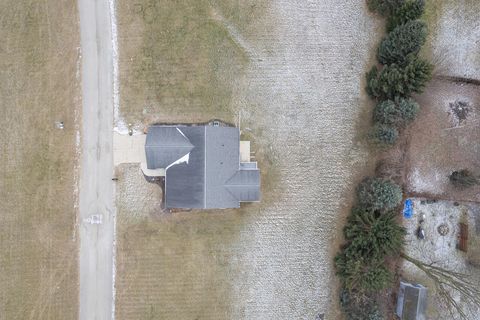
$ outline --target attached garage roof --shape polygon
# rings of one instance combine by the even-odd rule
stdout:
[[[176,127],[162,127],[153,126],[149,130],[146,140],[145,149],[147,161],[147,169],[166,168],[189,153],[194,147],[186,136]]]

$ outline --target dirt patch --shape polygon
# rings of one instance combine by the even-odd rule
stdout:
[[[122,95],[120,115],[132,122],[195,122],[218,118],[241,125],[242,137],[250,137],[262,174],[262,202],[233,210],[164,215],[148,212],[133,222],[120,193],[117,198],[119,210],[117,285],[117,319],[136,319],[143,316],[184,319],[283,319],[314,318],[323,313],[330,320],[339,318],[337,284],[333,269],[333,256],[341,239],[341,223],[350,209],[358,168],[368,167],[368,151],[355,135],[359,126],[364,133],[371,122],[371,103],[364,94],[363,81],[368,62],[381,32],[380,20],[368,15],[363,1],[325,1],[308,3],[290,0],[257,2],[240,5],[236,2],[162,2],[170,16],[149,23],[140,14],[132,16],[133,5],[126,1],[119,2],[120,58]],[[168,33],[168,40],[153,42],[153,55],[142,53],[146,37],[161,32]],[[136,78],[135,73],[149,55],[157,66]],[[184,29],[182,37],[182,16],[198,30]],[[145,187],[139,183],[135,189],[141,195]],[[157,79],[157,86],[140,79]]]
[[[459,190],[453,187],[449,181],[449,176],[453,171],[467,168],[476,174],[480,165],[480,130],[478,115],[480,111],[480,94],[477,86],[456,83],[445,80],[436,79],[431,82],[424,93],[416,98],[421,107],[418,118],[408,131],[410,141],[407,156],[407,189],[408,193],[455,200],[480,201],[480,186],[475,186],[466,190]]]
[[[76,217],[76,143],[80,143],[77,117],[80,105],[80,95],[78,65],[79,53],[78,48],[79,42],[76,5],[70,1],[8,1],[1,1],[0,33],[2,40],[0,51],[0,107],[2,111],[0,145],[0,257],[1,273],[0,314],[2,319],[76,319],[78,310],[77,251],[78,242],[75,231]],[[55,127],[55,121],[63,121],[66,129],[60,130]]]
[[[450,110],[449,113],[454,123],[454,125],[458,127],[460,125],[464,124],[469,116],[471,116],[472,107],[468,102],[460,100],[456,100],[456,101],[449,103]]]

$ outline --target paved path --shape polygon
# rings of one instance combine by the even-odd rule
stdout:
[[[79,315],[82,320],[113,319],[113,251],[114,229],[113,183],[112,179],[113,169],[112,142],[113,126],[113,75],[111,29],[109,3],[105,0],[79,0],[82,59],[83,126],[82,145],[82,168],[80,182],[80,307]],[[102,215],[102,224],[91,224],[85,221],[93,214]]]

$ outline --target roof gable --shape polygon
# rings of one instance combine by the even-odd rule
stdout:
[[[259,192],[260,186],[260,175],[259,170],[239,170],[225,183],[225,187],[239,202],[246,201],[258,201],[260,196]]]
[[[179,127],[151,126],[149,130],[146,141],[145,148],[147,163],[147,168],[150,169],[166,168],[188,154],[194,147],[194,146],[181,130]]]

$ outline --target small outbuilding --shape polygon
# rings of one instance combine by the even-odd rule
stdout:
[[[412,284],[405,282],[401,281],[398,296],[397,303],[396,314],[400,319],[405,320],[425,320],[427,319],[425,314],[426,310],[427,292],[427,288],[419,284]]]

